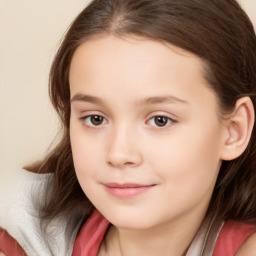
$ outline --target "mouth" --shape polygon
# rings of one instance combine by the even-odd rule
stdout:
[[[122,199],[135,197],[148,191],[152,189],[156,184],[145,185],[143,184],[127,183],[123,184],[115,183],[108,183],[104,184],[106,191],[111,195],[115,197],[120,198]]]

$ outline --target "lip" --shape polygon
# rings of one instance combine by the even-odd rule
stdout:
[[[144,185],[145,184],[127,183],[121,184],[117,183],[108,183],[104,184],[106,191],[113,196],[119,198],[123,199],[127,198],[131,198],[135,197],[152,189],[156,184]]]

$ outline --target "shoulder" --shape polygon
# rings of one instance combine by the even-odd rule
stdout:
[[[256,233],[255,233],[250,236],[249,237],[239,249],[236,254],[236,256],[247,256],[256,255]]]
[[[0,256],[7,255],[5,256],[12,255],[26,256],[26,254],[22,248],[17,242],[14,238],[13,238],[4,230],[0,228]]]
[[[17,205],[25,206],[25,201],[31,201],[30,198],[33,190],[34,195],[36,192],[35,188],[39,188],[44,186],[49,179],[50,175],[40,175],[26,171],[22,169],[12,171],[11,177],[4,179],[3,182],[5,184],[1,184],[0,191],[0,203],[1,201],[0,207],[1,211],[0,212],[0,226],[2,223],[2,218],[4,218],[6,224],[7,217],[8,217],[7,213],[9,214],[13,207]]]
[[[48,256],[53,255],[64,256],[71,255],[74,242],[82,221],[75,216],[71,216],[69,220],[63,219],[61,216],[55,219],[44,229],[42,229],[43,224],[40,217],[40,206],[45,203],[45,194],[47,186],[53,177],[53,173],[43,174],[39,174],[23,170],[18,170],[13,172],[12,177],[6,183],[4,187],[0,187],[0,227],[7,231],[10,236],[17,241],[27,254],[27,255]]]
[[[32,197],[41,195],[42,190],[45,186],[51,176],[46,174],[44,175],[32,173],[22,169],[20,170],[16,170],[12,172],[12,177],[8,179],[4,180],[4,184],[1,184],[0,193],[0,226],[5,229],[8,230],[12,229],[12,227],[17,225],[25,216],[30,217],[34,209]]]
[[[236,253],[244,248],[243,250],[252,250],[252,248],[251,243],[255,242],[256,237],[254,234],[256,231],[256,226],[247,224],[242,222],[228,221],[223,226],[220,232],[215,245],[213,256],[221,256],[219,255],[232,256],[236,254]],[[254,251],[256,248],[255,246]]]
[[[16,240],[28,255],[51,255],[49,251],[48,246],[44,241],[42,232],[41,230],[39,212],[39,207],[41,200],[43,203],[43,197],[45,186],[50,180],[52,176],[51,174],[38,174],[26,171],[27,170],[20,169],[12,172],[12,177],[5,180],[4,186],[0,187],[0,226],[5,232],[5,237],[12,237],[14,242]],[[9,238],[8,241],[12,241]]]

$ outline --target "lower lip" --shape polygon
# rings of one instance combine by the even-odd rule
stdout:
[[[123,188],[117,187],[113,187],[105,186],[107,192],[112,195],[118,198],[122,198],[122,199],[135,197],[148,191],[154,187],[154,185],[150,186],[136,187],[127,187]]]

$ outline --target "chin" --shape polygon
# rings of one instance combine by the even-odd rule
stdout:
[[[152,220],[152,216],[145,216],[145,213],[140,213],[137,211],[127,211],[129,210],[123,211],[118,211],[114,212],[112,208],[112,210],[108,212],[102,212],[103,216],[109,220],[112,224],[118,228],[123,229],[127,229],[142,230],[151,228],[153,223]]]

